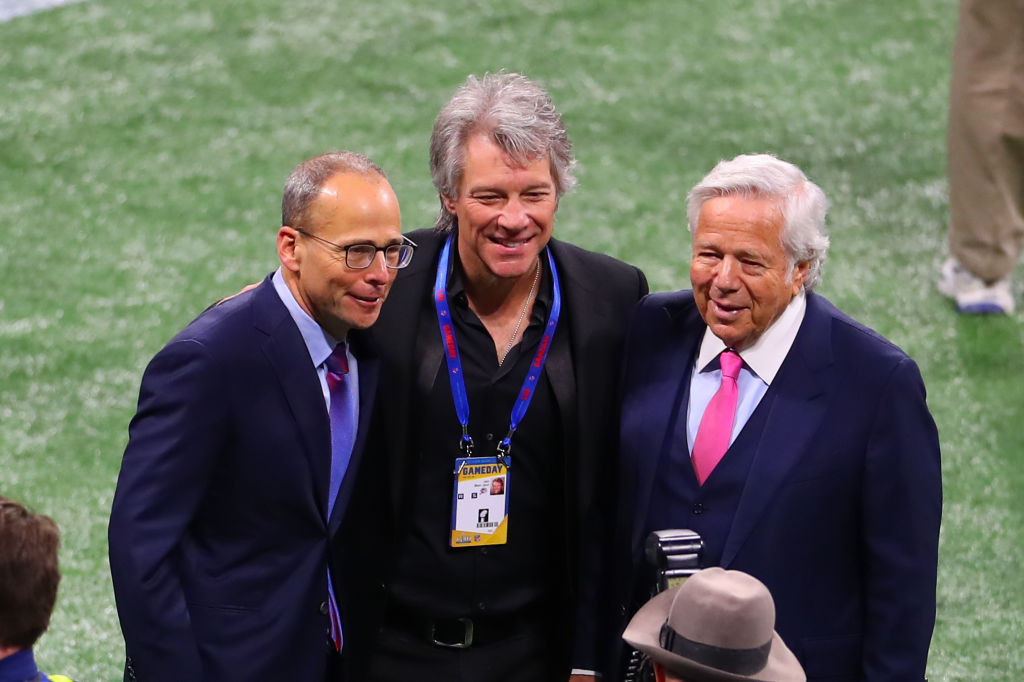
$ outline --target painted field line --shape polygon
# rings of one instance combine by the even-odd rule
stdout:
[[[84,0],[0,0],[0,22],[6,21],[16,17],[76,2],[80,2]]]

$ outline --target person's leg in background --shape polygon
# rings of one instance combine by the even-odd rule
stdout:
[[[1024,0],[961,0],[951,79],[949,124],[947,135],[950,218],[948,237],[951,257],[943,267],[938,288],[956,301],[960,313],[1011,313],[1015,307],[1009,279],[1024,247]]]

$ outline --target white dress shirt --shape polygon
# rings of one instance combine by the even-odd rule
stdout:
[[[802,289],[791,301],[780,317],[748,348],[738,353],[744,362],[738,378],[738,403],[733,427],[729,443],[732,444],[764,396],[789,352],[801,325],[806,309],[806,297]],[[720,387],[721,372],[717,356],[728,347],[708,327],[703,337],[695,365],[692,369],[687,415],[687,436],[689,449],[691,453],[700,423],[707,405]]]

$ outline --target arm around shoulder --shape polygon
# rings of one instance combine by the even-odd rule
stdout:
[[[640,268],[635,268],[638,276],[638,299],[642,298],[649,293],[649,284],[644,273]]]

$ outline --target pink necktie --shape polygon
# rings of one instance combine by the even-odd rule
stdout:
[[[720,387],[708,404],[702,417],[695,440],[692,453],[692,461],[699,484],[703,484],[728,449],[735,416],[738,394],[737,378],[744,362],[739,355],[728,350],[721,353],[719,357],[722,375]]]

